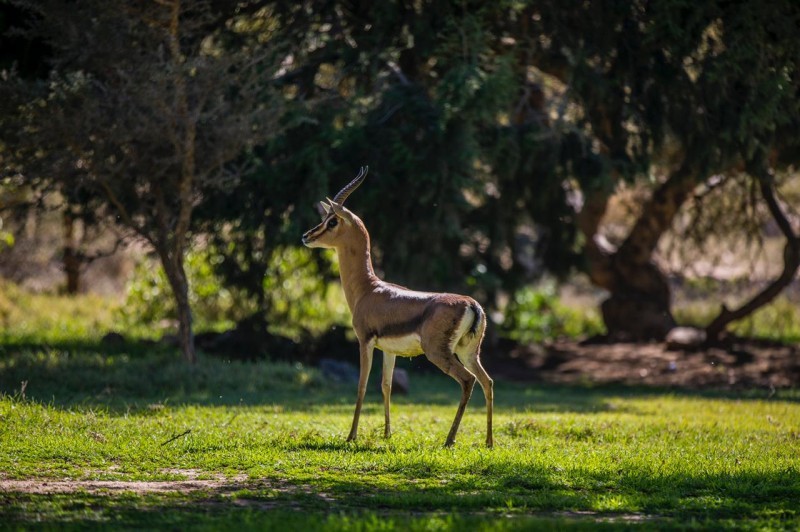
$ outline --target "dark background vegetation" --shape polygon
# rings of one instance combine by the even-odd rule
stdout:
[[[704,346],[725,343],[731,325],[782,296],[792,298],[800,256],[800,229],[795,208],[800,192],[795,171],[800,154],[800,5],[789,0],[759,2],[613,1],[234,2],[13,0],[0,4],[0,148],[3,275],[21,280],[35,250],[27,247],[26,232],[37,219],[57,224],[59,235],[43,246],[57,249],[67,293],[91,289],[90,264],[125,247],[154,255],[164,271],[161,281],[146,264],[135,270],[126,308],[128,317],[178,320],[176,339],[188,361],[196,360],[192,314],[219,318],[261,339],[280,335],[308,343],[332,341],[320,323],[347,323],[336,297],[336,266],[330,254],[311,254],[299,247],[300,235],[318,221],[312,203],[335,193],[364,164],[370,165],[369,178],[349,202],[370,229],[377,268],[386,279],[420,289],[458,291],[476,296],[496,322],[489,340],[539,341],[571,333],[549,281],[582,278],[602,295],[596,302],[603,325],[579,327],[572,333],[600,333],[610,340],[664,340],[677,325],[674,291],[701,288],[709,311],[693,323],[700,330],[694,341]],[[720,264],[740,268],[720,282]]]

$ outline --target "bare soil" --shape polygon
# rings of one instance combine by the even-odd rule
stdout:
[[[542,346],[510,346],[505,357],[484,356],[484,362],[491,374],[501,378],[575,384],[605,384],[609,383],[695,389],[748,389],[757,388],[774,389],[800,386],[800,347],[748,339],[734,339],[725,346],[699,349],[670,349],[663,343],[605,343],[599,340],[582,342],[564,341]]]
[[[234,481],[208,480],[152,481],[122,481],[100,480],[42,480],[0,480],[0,493],[6,492],[38,494],[49,494],[72,493],[80,491],[92,494],[115,492],[132,492],[138,494],[174,492],[189,492],[207,490],[221,491],[241,489],[242,485]]]
[[[118,492],[130,492],[138,494],[176,492],[186,493],[196,491],[230,492],[241,489],[247,482],[247,475],[239,475],[230,478],[222,475],[215,475],[210,478],[205,474],[202,479],[199,472],[192,470],[167,470],[163,473],[184,477],[179,480],[147,481],[102,480],[90,479],[12,479],[0,478],[0,493],[7,492],[37,494],[51,494],[72,493],[80,491],[92,494],[98,494]]]
[[[184,478],[176,480],[138,481],[92,479],[8,479],[0,476],[0,494],[13,493],[39,495],[68,494],[80,492],[95,495],[105,496],[117,493],[132,493],[138,495],[165,493],[185,493],[200,492],[211,497],[203,503],[211,506],[219,503],[212,498],[218,496],[229,497],[242,490],[266,488],[283,493],[313,495],[323,502],[330,503],[335,501],[334,497],[324,492],[317,492],[305,485],[295,485],[280,481],[260,479],[253,479],[244,474],[240,474],[230,477],[223,475],[213,475],[209,478],[208,474],[189,469],[169,469],[161,472]],[[235,497],[232,502],[235,506],[253,507],[266,510],[278,507],[278,502]],[[105,472],[97,472],[98,475],[117,473],[113,470]]]

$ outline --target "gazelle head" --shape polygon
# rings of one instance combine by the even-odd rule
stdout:
[[[358,175],[353,180],[337,193],[335,197],[318,203],[317,208],[322,218],[322,222],[318,225],[304,234],[302,238],[303,244],[309,247],[336,248],[339,243],[344,241],[356,231],[360,232],[360,220],[350,211],[343,206],[346,199],[364,180],[368,171],[368,167],[362,167]]]

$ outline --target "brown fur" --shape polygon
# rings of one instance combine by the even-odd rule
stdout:
[[[326,215],[321,223],[303,236],[303,243],[310,247],[335,248],[338,254],[341,280],[360,347],[360,376],[355,413],[348,441],[355,440],[361,408],[372,361],[372,351],[380,341],[414,335],[419,336],[419,348],[398,354],[405,356],[423,354],[444,372],[458,381],[462,388],[462,396],[445,445],[449,446],[454,443],[461,419],[477,378],[484,392],[487,406],[487,446],[492,447],[493,382],[480,364],[479,352],[486,325],[485,315],[477,302],[469,297],[455,294],[418,292],[383,281],[375,275],[371,260],[369,235],[362,221],[348,209],[335,204],[333,211]],[[397,353],[384,352],[382,387],[385,410],[385,437],[390,435],[390,412],[391,375]],[[466,330],[458,331],[467,312],[473,313],[472,321]],[[336,227],[327,226],[335,218]]]

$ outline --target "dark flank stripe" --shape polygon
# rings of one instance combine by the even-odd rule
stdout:
[[[424,322],[427,312],[423,312],[417,316],[407,321],[398,323],[391,323],[379,329],[368,332],[368,338],[401,337],[418,331],[420,326]]]

